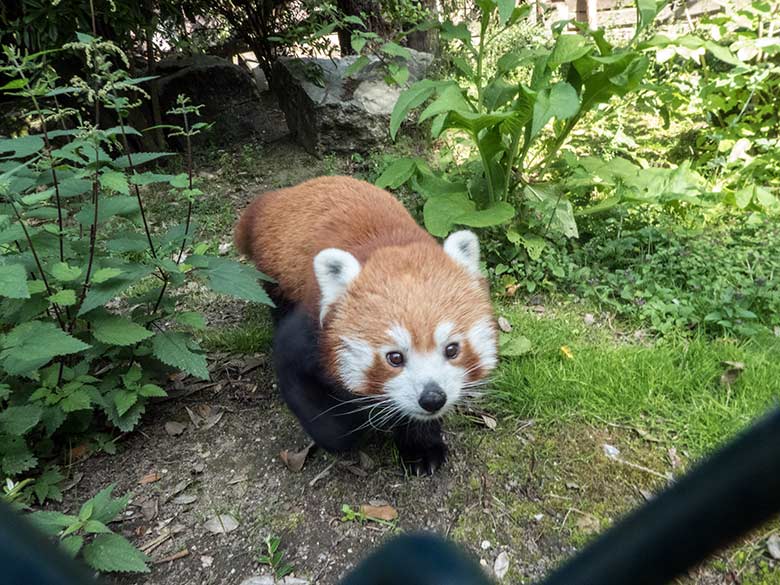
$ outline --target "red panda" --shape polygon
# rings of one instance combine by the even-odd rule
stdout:
[[[389,193],[366,182],[346,177],[321,177],[290,188],[261,194],[243,211],[235,229],[235,246],[277,283],[273,298],[296,308],[296,329],[306,329],[306,336],[317,340],[312,352],[288,338],[287,347],[275,341],[274,352],[289,354],[289,368],[301,368],[301,355],[311,353],[326,380],[345,389],[351,397],[362,398],[385,409],[383,420],[405,425],[407,455],[422,457],[422,471],[430,472],[445,459],[437,420],[465,395],[472,394],[494,368],[497,360],[496,329],[487,283],[479,271],[479,241],[471,231],[451,233],[442,246],[415,222],[404,206]],[[283,377],[276,359],[281,391],[289,403],[298,401],[297,393],[325,394],[298,375]],[[310,433],[314,418],[319,406],[309,403],[294,410]],[[425,453],[436,442],[435,454]]]

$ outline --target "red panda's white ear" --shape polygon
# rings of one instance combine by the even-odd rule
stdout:
[[[320,303],[320,321],[322,321],[330,306],[341,297],[349,285],[359,273],[361,269],[359,262],[351,253],[335,248],[328,248],[319,252],[313,260],[316,279],[319,285],[321,298]]]
[[[479,242],[477,237],[473,232],[466,230],[462,230],[453,233],[446,239],[443,245],[444,251],[454,260],[476,276],[480,275],[479,263],[480,257]]]

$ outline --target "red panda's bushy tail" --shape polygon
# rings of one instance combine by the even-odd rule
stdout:
[[[252,259],[253,257],[252,249],[253,249],[252,243],[254,239],[254,227],[257,210],[256,201],[245,208],[236,224],[234,232],[234,244],[238,252]]]

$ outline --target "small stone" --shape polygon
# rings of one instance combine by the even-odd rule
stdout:
[[[780,535],[774,534],[768,538],[767,545],[768,551],[771,557],[776,560],[780,560]]]
[[[502,551],[497,557],[494,563],[493,571],[497,579],[502,580],[508,571],[509,567],[509,560],[507,552]]]
[[[213,557],[206,555],[202,555],[200,558],[201,564],[203,568],[207,568],[211,566],[213,563]]]
[[[491,546],[491,545],[490,541],[486,540],[483,540],[481,543],[481,548],[484,550],[488,550]]]
[[[267,575],[263,575],[259,576],[254,576],[244,580],[239,585],[275,585],[273,576]]]
[[[595,319],[594,315],[590,313],[586,313],[583,318],[584,324],[587,326],[591,326],[595,323]]]
[[[544,514],[540,513],[537,514],[533,516],[533,520],[538,523],[541,522],[544,517]]]

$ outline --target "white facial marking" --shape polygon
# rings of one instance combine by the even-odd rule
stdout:
[[[434,332],[434,340],[437,347],[446,347],[447,343],[453,341],[458,341],[455,339],[451,339],[455,324],[451,322],[441,322],[436,328]]]
[[[400,351],[403,353],[410,351],[412,347],[412,340],[411,333],[405,328],[399,324],[396,323],[391,326],[387,333],[392,340],[395,346],[386,350],[389,351]]]
[[[480,276],[479,263],[480,257],[479,242],[477,237],[473,232],[466,230],[462,230],[453,233],[446,239],[443,245],[444,251],[455,261],[476,276]]]
[[[497,351],[496,330],[491,319],[486,318],[480,320],[471,327],[467,334],[467,339],[480,359],[480,364],[482,368],[488,371],[493,369],[497,363]]]
[[[400,371],[385,384],[385,391],[399,411],[411,418],[426,420],[439,417],[451,408],[460,398],[466,378],[466,373],[463,367],[457,366],[447,359],[444,353],[447,344],[460,340],[458,336],[453,334],[455,327],[454,323],[446,321],[439,324],[434,331],[435,350],[424,353],[415,350],[411,344],[411,336],[405,328],[395,325],[387,332],[397,345],[383,347],[381,351],[403,351],[405,360],[403,366]],[[430,384],[438,386],[447,396],[446,404],[435,414],[427,411],[418,403],[425,387]]]
[[[337,361],[339,374],[344,385],[350,390],[355,392],[364,384],[366,376],[366,372],[373,362],[374,358],[374,350],[371,345],[357,338],[340,337],[342,344],[337,351]]]
[[[330,306],[342,296],[351,282],[357,277],[361,269],[360,265],[356,258],[346,251],[334,248],[330,248],[320,251],[314,258],[314,269],[321,295],[320,314],[320,323],[324,318]]]

